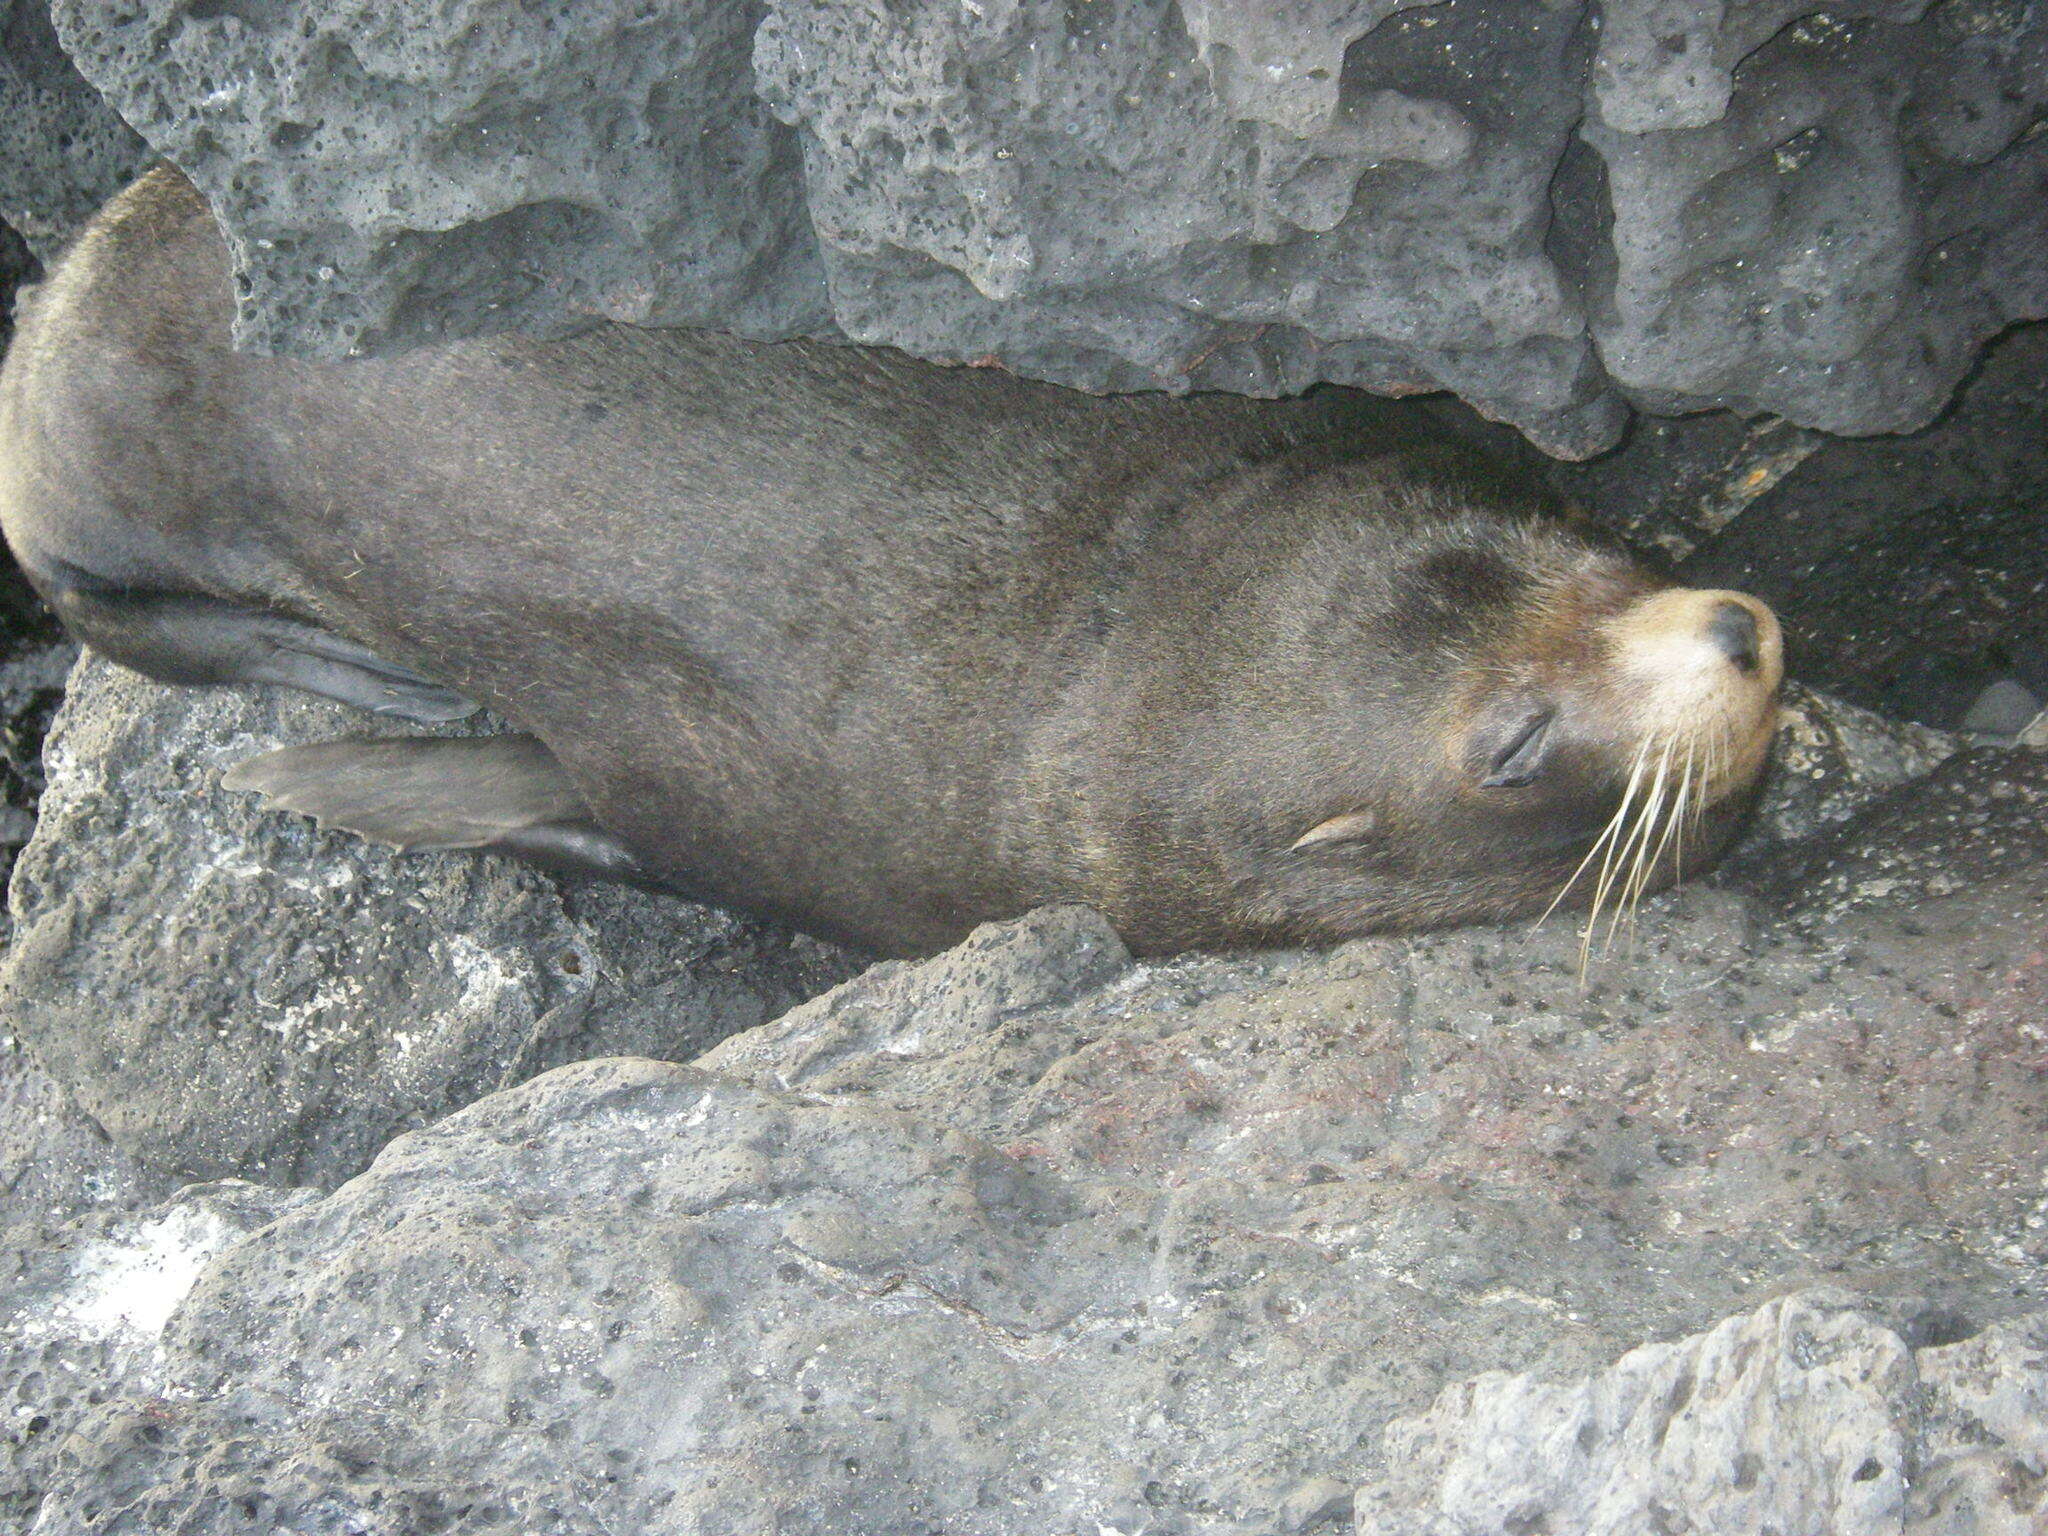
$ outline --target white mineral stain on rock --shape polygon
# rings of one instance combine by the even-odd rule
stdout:
[[[284,1040],[296,1042],[302,1050],[316,1053],[347,1033],[363,991],[362,983],[355,976],[335,976],[322,979],[314,987],[311,996],[302,1002],[283,1006],[276,1018],[257,1017],[255,1022]]]
[[[211,1211],[186,1206],[84,1246],[78,1253],[70,1291],[56,1300],[43,1326],[49,1331],[98,1341],[125,1332],[148,1342],[157,1339],[209,1260],[241,1240],[245,1234]]]
[[[455,933],[447,936],[445,946],[455,977],[463,990],[455,1008],[465,1014],[488,1016],[494,1012],[503,998],[525,992],[525,981],[506,965],[504,956],[483,946],[466,935]]]

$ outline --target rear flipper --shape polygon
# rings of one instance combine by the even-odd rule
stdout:
[[[69,630],[108,658],[163,682],[185,685],[264,683],[290,686],[379,714],[425,723],[452,721],[473,714],[478,706],[406,667],[384,660],[359,644],[317,626],[257,607],[186,592],[119,587],[72,567],[37,564],[32,574]]]
[[[499,735],[473,738],[417,737],[343,740],[282,748],[237,764],[222,776],[224,788],[262,792],[270,805],[312,816],[323,829],[342,829],[403,850],[469,849],[510,854],[550,869],[640,884],[656,884],[621,840],[597,826],[579,794],[548,750],[531,735]]]

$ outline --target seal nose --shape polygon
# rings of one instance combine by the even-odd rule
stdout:
[[[1760,642],[1758,625],[1754,615],[1745,605],[1725,600],[1717,603],[1706,626],[1707,638],[1744,674],[1755,674],[1760,664]]]

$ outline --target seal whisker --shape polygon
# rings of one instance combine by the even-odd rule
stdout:
[[[1643,757],[1639,754],[1630,777],[1625,786],[1622,800],[1596,840],[1538,919],[1534,927],[1539,928],[1556,910],[1577,882],[1614,836],[1627,815],[1630,803],[1640,779]]]
[[[1626,855],[1625,850],[1633,836],[1635,822],[1629,818],[1649,760],[1649,744],[1645,743],[1638,753],[1621,805],[1602,840],[1607,844],[1586,925],[1581,936],[1580,977],[1583,984],[1590,962],[1591,948],[1600,917]]]
[[[1644,871],[1644,877],[1636,892],[1636,905],[1668,849],[1672,849],[1674,856],[1674,885],[1682,882],[1681,852],[1684,839],[1681,830],[1686,824],[1689,806],[1693,798],[1694,785],[1692,776],[1690,742],[1688,738],[1686,759],[1683,765],[1669,814],[1654,853],[1650,857]],[[1667,757],[1672,749],[1667,748]]]
[[[1675,825],[1678,833],[1673,849],[1673,885],[1682,884],[1684,879],[1683,861],[1684,849],[1687,839],[1697,834],[1699,823],[1700,801],[1695,752],[1698,734],[1694,731],[1686,733],[1685,753]]]
[[[1707,785],[1712,786],[1722,782],[1727,770],[1730,744],[1725,729],[1715,729],[1708,737],[1706,743],[1706,757]]]
[[[1664,758],[1660,763],[1655,795],[1641,819],[1641,835],[1617,911],[1610,920],[1609,947],[1616,932],[1625,921],[1632,946],[1641,898],[1648,883],[1655,856],[1656,840],[1660,826],[1666,824],[1673,804],[1667,793],[1668,746]]]
[[[1667,804],[1666,793],[1672,751],[1668,742],[1661,753],[1650,789],[1626,841],[1629,849],[1624,855],[1627,871],[1617,896],[1615,909],[1611,915],[1603,953],[1610,948],[1624,920],[1633,931],[1636,909],[1648,877],[1645,861]]]

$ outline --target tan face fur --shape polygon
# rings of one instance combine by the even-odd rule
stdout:
[[[1783,675],[1783,634],[1770,608],[1749,595],[1725,590],[1673,589],[1637,599],[1600,628],[1612,662],[1601,675],[1602,702],[1616,728],[1616,751],[1627,755],[1628,775],[1617,810],[1551,907],[1574,897],[1591,908],[1582,956],[1590,951],[1603,909],[1612,908],[1618,922],[1647,891],[1683,878],[1686,853],[1700,854],[1698,830],[1709,816],[1752,789],[1762,772],[1779,718],[1777,695]]]
[[[1625,561],[1535,537],[1496,542],[1520,588],[1463,636],[1434,620],[1422,629],[1435,643],[1418,645],[1410,627],[1400,653],[1415,657],[1412,725],[1403,728],[1399,703],[1377,716],[1371,740],[1393,746],[1338,804],[1281,830],[1286,857],[1271,866],[1265,908],[1281,923],[1309,910],[1315,931],[1332,933],[1587,907],[1611,926],[1647,893],[1707,867],[1731,834],[1764,769],[1778,721],[1784,647],[1778,621],[1765,604],[1744,593],[1667,587]],[[1460,609],[1470,614],[1488,579],[1476,564],[1454,588]]]
[[[1705,806],[1754,781],[1778,723],[1776,697],[1783,675],[1783,641],[1778,621],[1768,606],[1747,594],[1725,590],[1675,589],[1638,600],[1604,626],[1616,659],[1610,685],[1624,726],[1640,741],[1644,764],[1680,777]]]
[[[1683,878],[1688,856],[1697,863],[1715,851],[1702,829],[1753,791],[1765,765],[1779,719],[1778,693],[1783,677],[1783,632],[1769,607],[1749,594],[1719,589],[1669,588],[1635,596],[1602,618],[1576,604],[1538,605],[1539,623],[1518,637],[1534,664],[1527,680],[1502,690],[1527,713],[1504,737],[1496,731],[1484,744],[1493,755],[1481,761],[1468,722],[1446,733],[1444,744],[1472,799],[1534,792],[1564,750],[1574,747],[1604,761],[1620,792],[1610,816],[1545,911],[1566,903],[1592,908],[1588,942],[1603,912],[1628,913],[1645,893]]]

